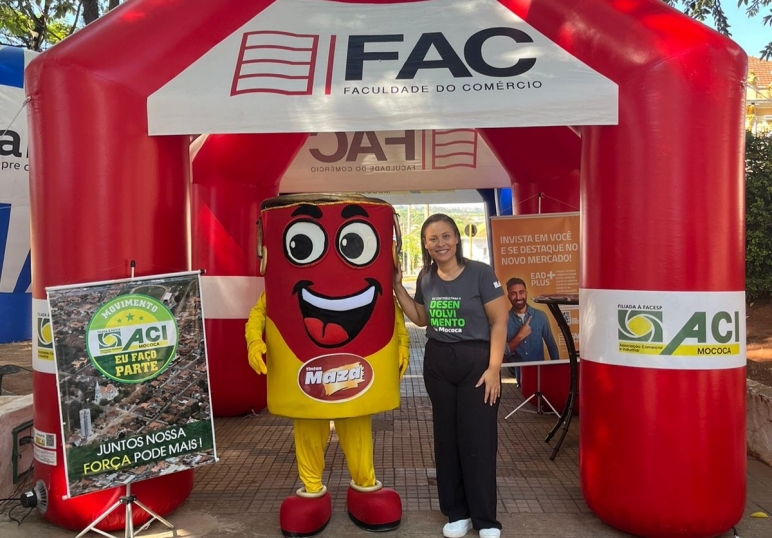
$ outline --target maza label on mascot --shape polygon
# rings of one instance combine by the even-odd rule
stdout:
[[[79,285],[47,288],[60,406],[68,495],[72,497],[216,462],[215,442],[211,410],[199,272]]]
[[[311,360],[301,367],[298,380],[301,390],[314,399],[321,402],[336,401],[342,401],[357,397],[369,388],[373,381],[373,370],[369,363],[356,355],[347,355],[329,355],[321,356]]]

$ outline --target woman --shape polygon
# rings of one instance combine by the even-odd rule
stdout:
[[[501,390],[500,372],[506,336],[508,308],[504,293],[491,267],[462,257],[459,229],[453,219],[443,214],[434,214],[425,221],[421,230],[421,245],[424,267],[418,276],[415,299],[411,298],[402,284],[402,273],[398,267],[394,282],[395,295],[404,312],[414,324],[428,328],[424,362],[424,381],[432,403],[437,481],[441,511],[449,520],[442,530],[445,538],[461,538],[474,526],[481,538],[499,538],[501,525],[496,518],[496,481],[497,415]]]

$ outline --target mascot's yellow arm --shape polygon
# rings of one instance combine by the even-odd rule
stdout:
[[[246,327],[245,335],[248,348],[248,360],[251,367],[259,374],[267,374],[267,368],[263,356],[267,353],[267,348],[263,339],[266,323],[266,304],[265,293],[263,292],[250,312]]]

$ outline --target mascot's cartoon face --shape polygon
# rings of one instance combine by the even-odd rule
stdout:
[[[341,202],[314,202],[310,200],[263,210],[263,233],[268,255],[265,277],[268,314],[289,346],[303,362],[326,352],[344,352],[364,356],[380,349],[392,335],[394,323],[394,310],[391,290],[393,275],[392,243],[393,235],[393,208],[386,203],[364,203],[359,199],[347,200],[342,197]]]

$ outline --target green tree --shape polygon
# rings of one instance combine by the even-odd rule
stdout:
[[[662,0],[666,3],[681,10],[687,15],[702,22],[712,21],[717,31],[731,37],[731,26],[724,11],[721,0]],[[772,26],[772,0],[737,0],[737,7],[746,6],[746,15],[751,18],[757,16],[763,8],[770,8],[769,13],[763,17],[763,25]],[[761,59],[766,60],[772,58],[772,42],[770,42],[758,53]]]
[[[772,0],[738,0],[738,6],[742,5],[746,6],[746,13],[748,17],[754,17],[759,14],[762,7],[768,8],[767,14],[763,16],[763,24],[767,26],[772,26],[772,8],[770,7],[772,4]],[[769,60],[772,56],[772,41],[767,44],[763,50],[759,52],[761,60]],[[720,0],[714,0],[718,2]]]
[[[421,226],[426,217],[425,205],[402,205],[394,207],[399,217],[402,239],[403,269],[406,274],[415,274],[422,266],[420,240],[420,232]]]
[[[687,15],[702,22],[712,19],[716,29],[721,33],[725,35],[731,36],[729,24],[725,14],[720,0],[664,0],[664,2],[674,7],[678,8]],[[748,0],[739,0],[739,2],[747,4]]]
[[[764,298],[772,298],[772,220],[769,216],[772,211],[772,138],[764,136],[755,136],[749,131],[746,135],[746,293],[749,300]]]
[[[90,409],[91,413],[92,422],[96,420],[97,418],[103,414],[103,407],[101,407],[97,405],[92,402],[89,402],[88,407]]]
[[[99,5],[99,0],[82,0],[83,12],[83,23],[88,24],[99,18],[100,14]]]
[[[79,2],[72,0],[0,0],[0,44],[23,47],[31,50],[40,51],[70,35],[75,29],[76,15],[71,23],[65,22],[68,15],[71,19],[80,6]]]
[[[88,24],[92,22],[108,11],[118,6],[121,0],[82,0],[83,10],[83,20],[84,24]]]
[[[118,5],[121,0],[0,0],[0,44],[21,47],[37,51],[43,50],[57,43]]]

